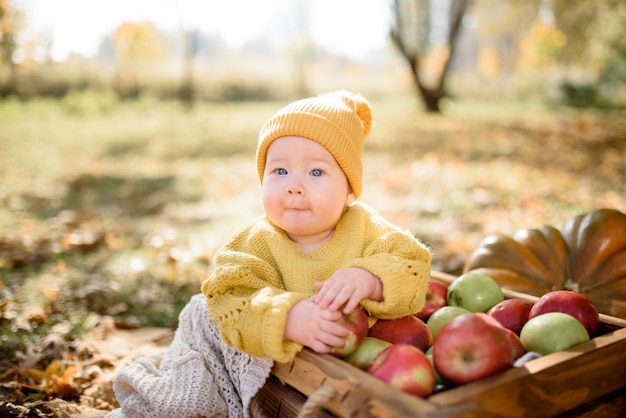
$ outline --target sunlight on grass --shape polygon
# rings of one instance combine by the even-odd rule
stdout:
[[[73,97],[71,104],[49,100],[0,102],[0,141],[4,146],[0,158],[0,284],[14,314],[27,319],[31,308],[43,309],[52,321],[19,322],[41,330],[69,313],[107,315],[142,325],[174,325],[178,312],[212,268],[212,255],[236,230],[261,215],[260,189],[254,159],[258,131],[267,118],[286,103],[204,103],[190,110],[176,104],[143,98],[137,102],[100,103],[93,98]],[[569,217],[604,206],[626,210],[626,175],[624,157],[625,124],[617,114],[555,109],[531,103],[446,102],[444,115],[424,114],[415,96],[378,98],[372,102],[375,126],[366,144],[363,200],[431,245],[436,269],[454,273],[460,270],[467,255],[487,234],[549,224],[560,225]]]

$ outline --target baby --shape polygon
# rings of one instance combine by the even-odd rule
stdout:
[[[343,347],[350,331],[337,321],[360,305],[369,315],[370,327],[378,318],[391,319],[415,314],[422,308],[430,274],[431,255],[428,249],[410,233],[391,224],[365,204],[357,201],[362,191],[362,157],[364,141],[371,131],[372,121],[370,105],[362,96],[345,91],[337,91],[297,101],[284,107],[265,124],[260,132],[256,162],[262,187],[264,216],[255,223],[240,229],[216,255],[214,272],[202,285],[202,295],[194,296],[181,313],[173,342],[163,355],[139,358],[115,377],[113,387],[121,408],[114,410],[108,417],[141,416],[212,416],[247,417],[254,413],[254,397],[269,375],[274,362],[290,362],[305,346],[318,353],[330,353],[337,347]]]

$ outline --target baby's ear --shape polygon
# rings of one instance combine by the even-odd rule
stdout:
[[[347,206],[353,203],[356,199],[354,194],[352,190],[351,189],[347,197],[347,202],[346,206]]]

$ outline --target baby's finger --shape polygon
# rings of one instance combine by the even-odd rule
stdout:
[[[321,309],[326,309],[339,310],[342,304],[338,305],[333,302],[336,300],[337,296],[340,291],[337,287],[337,285],[334,285],[328,288],[324,287],[320,292],[316,301]]]
[[[309,347],[314,351],[318,353],[323,354],[332,353],[334,349],[334,347],[328,345],[319,340],[316,340],[311,343]]]
[[[320,309],[320,317],[325,320],[328,321],[335,322],[339,320],[340,320],[343,315],[340,311],[332,311],[328,309]]]
[[[353,301],[351,301],[354,297],[354,293],[348,286],[344,286],[335,296],[332,302],[327,309],[336,310],[341,310],[345,313],[351,312],[356,306]],[[346,303],[350,303],[350,309],[347,310]],[[359,301],[358,300],[357,305]]]
[[[352,331],[344,326],[340,323],[336,321],[324,321],[321,325],[322,330],[326,333],[335,337],[342,338],[340,339],[346,338],[352,335]],[[324,341],[328,343],[325,339]]]
[[[360,302],[358,299],[354,297],[354,295],[345,303],[344,308],[342,311],[345,314],[349,314],[352,312],[359,306]]]
[[[344,314],[348,314],[352,312],[359,307],[362,300],[361,296],[358,293],[354,292],[356,293],[352,293],[350,297],[346,302],[342,311]]]
[[[330,288],[332,287],[332,283],[328,282],[330,281],[326,281],[324,282],[317,282],[314,284],[317,290],[318,290],[318,294],[315,297],[314,302],[318,304],[320,304],[324,299],[328,293]]]

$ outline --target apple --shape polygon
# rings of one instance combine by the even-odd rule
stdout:
[[[420,312],[415,315],[425,323],[431,315],[438,309],[447,305],[447,292],[448,286],[440,281],[431,278],[428,282],[428,287],[425,296],[425,302]]]
[[[397,389],[409,394],[421,397],[426,397],[433,392],[435,385],[435,375],[433,367],[427,357],[421,350],[410,344],[402,343],[397,343],[383,350],[374,360],[368,369],[370,374],[388,383]]]
[[[498,283],[492,278],[484,274],[468,272],[458,277],[449,285],[447,295],[448,306],[459,306],[464,308],[471,312],[485,312],[498,303],[504,300],[504,296]]]
[[[369,325],[367,315],[361,307],[357,307],[356,309],[348,314],[344,314],[339,323],[345,327],[352,331],[351,335],[345,339],[346,343],[344,347],[335,347],[332,354],[337,357],[342,358],[355,351],[362,341],[367,335]]]
[[[574,317],[568,314],[561,312],[549,312],[535,316],[524,325],[520,334],[520,339],[525,349],[530,352],[536,352],[545,355],[566,349],[589,340],[590,336],[584,326]]]
[[[425,352],[432,344],[433,338],[430,329],[422,320],[413,315],[407,316],[390,320],[378,319],[369,330],[368,336],[387,341],[393,344],[402,343],[410,344]]]
[[[513,331],[518,337],[524,324],[528,321],[529,313],[533,305],[532,303],[519,299],[505,299],[494,306],[487,311],[487,314],[495,319],[506,328]]]
[[[518,335],[511,330],[505,327],[496,319],[486,313],[473,313],[479,316],[487,322],[497,328],[504,337],[509,340],[511,347],[512,360],[514,361],[526,353],[526,351]]]
[[[454,306],[444,306],[433,313],[430,317],[426,323],[434,339],[439,331],[443,325],[453,318],[460,315],[470,313],[469,311],[463,308]]]
[[[514,360],[514,351],[509,338],[505,336],[504,331],[508,331],[504,327],[494,324],[495,320],[484,314],[469,313],[455,317],[443,326],[435,338],[433,346],[433,358],[436,369],[443,379],[457,385],[467,383],[487,377],[512,367]]]
[[[586,296],[577,292],[568,290],[555,290],[544,294],[535,302],[529,313],[529,319],[544,313],[551,312],[560,312],[568,314],[574,317],[582,323],[590,337],[595,336],[598,330],[600,321],[598,312],[592,301]]]
[[[355,351],[343,358],[343,360],[361,369],[367,370],[374,359],[382,350],[392,345],[390,342],[381,340],[377,338],[366,336],[359,345]]]
[[[521,357],[526,354],[526,350],[521,341],[520,337],[512,331],[508,329],[503,327],[505,331],[505,336],[509,339],[510,347],[511,345],[512,361],[514,362]]]
[[[425,354],[431,364],[431,367],[432,365],[435,376],[435,386],[440,385],[445,385],[445,382],[441,376],[436,369],[434,363],[433,356],[432,352],[428,353],[429,352],[425,353]]]

